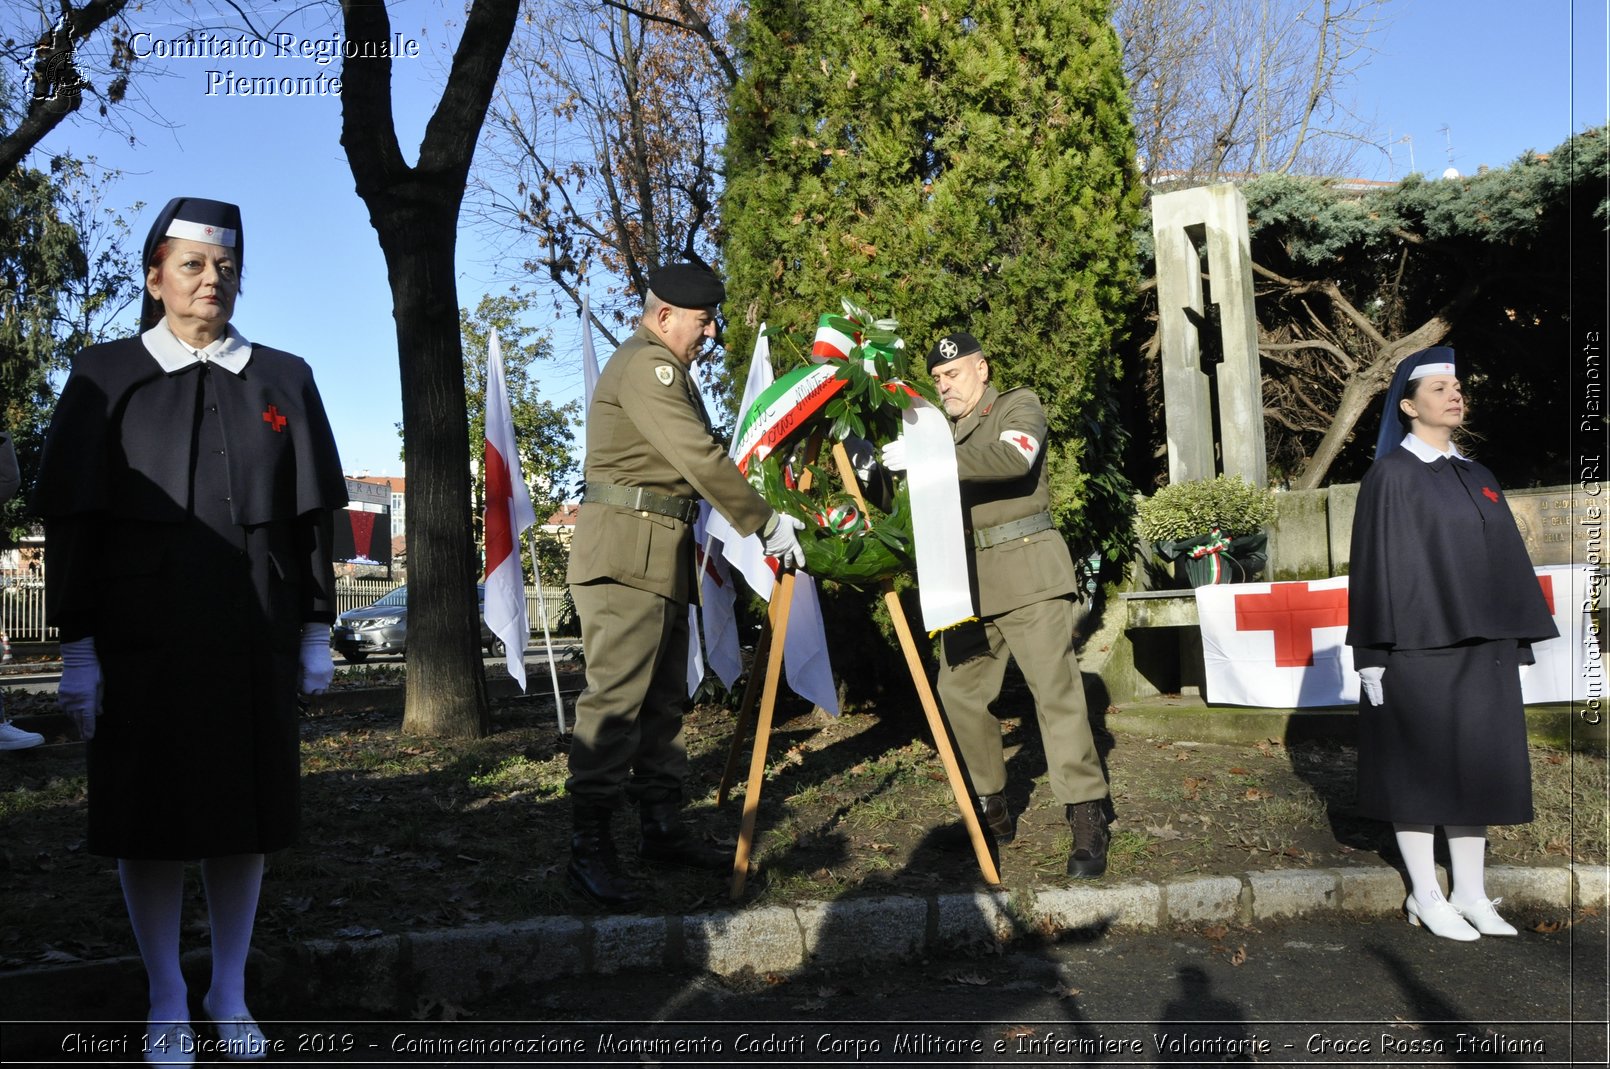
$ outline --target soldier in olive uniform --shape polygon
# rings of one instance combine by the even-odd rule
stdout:
[[[1074,838],[1066,870],[1071,877],[1096,878],[1105,872],[1108,835],[1104,808],[1108,792],[1089,723],[1081,675],[1074,650],[1076,572],[1068,548],[1051,519],[1044,456],[1046,420],[1038,398],[1025,387],[1001,393],[989,382],[989,364],[972,335],[958,331],[939,340],[926,359],[953,427],[977,620],[942,634],[938,689],[987,827],[999,842],[1010,842],[1016,830],[1005,797],[1006,771],[999,725],[989,708],[1000,692],[1008,657],[1014,657],[1034,696],[1052,788],[1065,810]],[[904,442],[884,447],[884,466],[897,470],[905,468]]]
[[[707,500],[742,534],[762,533],[768,553],[787,567],[802,563],[796,532],[802,522],[775,511],[747,482],[714,434],[689,370],[707,339],[714,339],[716,307],[725,296],[721,281],[706,268],[676,263],[652,273],[640,328],[610,358],[599,377],[588,413],[588,447],[584,469],[586,487],[572,543],[568,580],[581,621],[588,687],[578,701],[567,788],[574,802],[570,884],[606,909],[633,909],[642,903],[638,887],[622,872],[610,831],[611,816],[624,793],[639,805],[641,820],[640,856],[649,861],[720,870],[731,865],[731,855],[698,841],[681,823],[682,786],[688,767],[681,722],[686,705],[687,606],[694,583],[693,522],[699,498]]]

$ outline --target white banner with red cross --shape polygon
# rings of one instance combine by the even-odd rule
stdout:
[[[1596,588],[1593,565],[1559,565],[1536,568],[1541,588],[1561,637],[1533,645],[1535,664],[1522,676],[1523,698],[1528,703],[1583,701],[1594,695],[1590,694],[1590,682],[1603,679],[1600,644],[1594,616]]]
[[[1215,584],[1195,588],[1203,648],[1206,699],[1216,704],[1285,708],[1356,704],[1359,690],[1350,647],[1345,644],[1347,624],[1347,577],[1305,582]]]
[[[1195,592],[1203,646],[1206,700],[1218,704],[1279,708],[1350,705],[1358,701],[1359,689],[1350,646],[1346,646],[1348,578],[1344,577],[1306,582],[1220,584],[1197,587]],[[1553,615],[1561,636],[1532,646],[1537,663],[1522,675],[1523,697],[1528,704],[1585,700],[1589,682],[1583,667],[1598,664],[1600,654],[1591,611],[1591,568],[1586,566],[1548,566],[1536,568],[1540,587]]]

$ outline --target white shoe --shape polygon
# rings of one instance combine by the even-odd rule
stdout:
[[[45,740],[43,735],[18,728],[9,721],[0,721],[0,750],[18,750],[30,748],[43,744]]]
[[[1497,936],[1518,936],[1518,930],[1499,915],[1495,907],[1503,898],[1489,900],[1482,899],[1471,905],[1449,904],[1453,909],[1482,935]]]
[[[195,1033],[188,1022],[164,1022],[162,1027],[153,1031],[154,1024],[149,1024],[144,1042],[143,1059],[146,1064],[183,1067],[195,1065],[196,1040]]]
[[[214,1015],[203,999],[203,1008],[215,1027],[221,1046],[220,1052],[227,1061],[257,1061],[267,1058],[267,1040],[254,1018],[248,1012],[233,1016],[219,1017]]]
[[[1411,925],[1423,926],[1438,936],[1458,941],[1474,941],[1480,939],[1480,933],[1468,923],[1452,905],[1438,893],[1429,904],[1422,904],[1412,892],[1406,899],[1404,907]]]

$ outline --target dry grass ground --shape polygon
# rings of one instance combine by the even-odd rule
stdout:
[[[260,911],[259,946],[331,936],[347,937],[593,910],[564,885],[569,829],[565,755],[548,702],[533,698],[499,704],[493,736],[470,742],[404,736],[393,702],[313,714],[304,724],[303,844],[271,858]],[[828,717],[793,705],[780,710],[772,738],[745,903],[780,904],[870,893],[957,891],[983,886],[941,767],[914,706]],[[1216,746],[1123,735],[1103,738],[1116,812],[1108,880],[1377,863],[1391,850],[1388,828],[1352,815],[1354,752],[1331,744]],[[0,967],[131,954],[133,950],[112,862],[85,853],[83,749],[66,744],[0,755]],[[1532,754],[1538,819],[1530,825],[1492,829],[1492,863],[1533,865],[1606,860],[1605,757],[1537,749]],[[1000,853],[1000,872],[1007,888],[1060,885],[1070,836],[1044,780],[1044,763],[1027,695],[1010,692],[1001,703],[1019,837]],[[701,704],[686,722],[692,766],[689,818],[702,835],[731,846],[739,828],[743,784],[720,809],[714,801],[735,725],[730,710]],[[681,913],[729,907],[726,879],[713,874],[653,871],[649,912]],[[204,939],[205,912],[195,876],[186,945]],[[617,815],[616,837],[631,858],[634,813]],[[29,712],[27,700],[12,697],[13,715]]]

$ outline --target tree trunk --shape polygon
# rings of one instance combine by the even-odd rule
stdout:
[[[397,143],[390,91],[389,18],[384,4],[342,0],[345,33],[362,58],[348,58],[343,65],[343,148],[385,255],[394,302],[409,483],[406,531],[409,559],[409,666],[403,727],[407,732],[437,736],[480,737],[490,732],[475,586],[478,564],[471,532],[468,422],[454,264],[457,221],[474,148],[519,8],[519,0],[474,0],[441,100],[428,123],[417,166],[408,167]]]
[[[471,480],[466,401],[453,260],[458,205],[428,209],[399,197],[372,215],[388,265],[398,344],[405,451],[408,459],[408,504],[405,533],[409,550],[408,666],[403,731],[428,736],[482,737],[490,731],[475,584],[479,569],[472,535]]]

